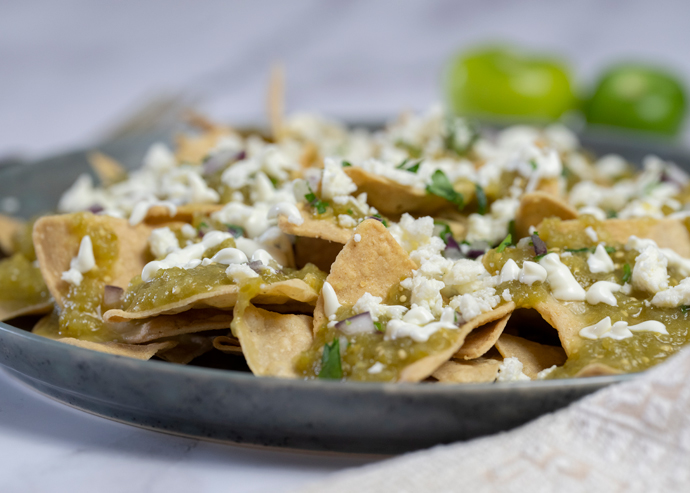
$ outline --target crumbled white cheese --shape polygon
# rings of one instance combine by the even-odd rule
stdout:
[[[690,278],[684,278],[678,285],[657,293],[653,296],[651,303],[656,306],[666,308],[677,307],[685,305],[690,305]]]
[[[357,225],[357,221],[351,216],[347,214],[341,214],[337,216],[338,224],[340,227],[347,228],[353,228]]]
[[[339,196],[347,196],[356,191],[357,187],[349,177],[343,170],[341,161],[331,158],[324,159],[324,167],[321,185],[321,197],[325,200],[331,200]]]
[[[82,237],[77,255],[70,261],[70,269],[62,273],[61,279],[76,286],[80,285],[84,274],[88,272],[96,266],[92,243],[90,236],[87,235]]]
[[[590,272],[595,273],[612,273],[615,267],[613,262],[602,243],[600,243],[596,248],[594,253],[588,254],[587,262]]]
[[[293,203],[287,202],[279,202],[271,207],[268,212],[267,217],[269,219],[273,219],[280,215],[286,215],[289,223],[299,226],[303,224],[304,220],[298,208]]]
[[[229,265],[225,272],[228,278],[232,279],[236,283],[249,279],[259,277],[257,273],[246,264],[233,264],[235,263]]]
[[[357,233],[358,234],[355,234],[353,238],[356,243],[357,243],[361,241],[361,235]]]
[[[599,303],[604,303],[613,306],[617,306],[617,300],[613,293],[620,291],[622,286],[616,283],[605,281],[597,281],[587,290],[586,297],[586,301],[590,304],[595,305]]]
[[[555,298],[564,301],[584,301],[586,296],[585,290],[579,284],[574,277],[568,267],[561,262],[558,254],[554,253],[549,253],[538,262],[547,271],[547,281]]]
[[[597,234],[595,230],[590,226],[588,226],[584,231],[587,236],[594,242],[598,242],[599,239]]]
[[[541,371],[537,373],[536,378],[538,380],[542,380],[547,378],[557,367],[558,366],[554,365]]]
[[[368,312],[374,322],[378,321],[381,316],[393,319],[400,319],[407,310],[407,307],[399,305],[386,305],[382,304],[382,298],[374,296],[369,293],[364,293],[352,307],[354,313],[358,314]]]
[[[499,367],[496,382],[507,382],[528,381],[532,380],[528,376],[523,373],[523,364],[515,357],[508,357],[510,358],[505,358]]]
[[[449,302],[449,306],[459,311],[465,321],[471,320],[482,314],[490,311],[497,306],[500,301],[500,297],[496,295],[494,287],[486,287],[475,291],[471,293],[464,294],[453,297]]]
[[[511,294],[509,289],[505,288],[501,295],[501,296],[504,300],[504,301],[508,302],[512,301],[512,294]]]
[[[440,291],[445,288],[445,284],[441,281],[418,276],[403,280],[400,284],[402,287],[411,291],[411,303],[427,309],[435,316],[440,316],[443,309],[443,298]]]
[[[668,277],[667,269],[668,261],[661,251],[655,246],[649,245],[643,249],[641,253],[636,258],[632,273],[632,284],[635,289],[653,294],[668,288]]]
[[[382,372],[385,367],[385,365],[384,364],[380,362],[376,362],[366,371],[370,374],[378,374]]]
[[[426,342],[432,334],[443,328],[448,329],[455,329],[458,327],[455,322],[456,315],[452,308],[448,307],[444,308],[439,321],[432,321],[436,319],[426,308],[413,305],[411,309],[406,313],[402,320],[390,320],[387,325],[385,339],[392,340],[404,337],[408,337],[417,342]]]
[[[578,209],[579,215],[589,215],[593,217],[598,220],[603,221],[607,219],[607,215],[605,211],[604,211],[598,207],[594,206],[586,206]],[[593,240],[596,241],[598,240]]]
[[[225,265],[247,263],[248,259],[246,255],[241,251],[235,248],[224,248],[217,252],[210,260],[213,262]]]
[[[174,251],[179,249],[179,242],[174,232],[168,227],[153,229],[149,237],[149,244],[152,254],[157,258],[161,258]]]

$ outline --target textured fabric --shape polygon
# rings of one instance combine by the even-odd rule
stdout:
[[[472,492],[623,492],[690,491],[690,350],[685,350],[665,363],[631,381],[606,388],[558,412],[546,416],[513,431],[469,442],[437,447],[376,464],[336,474],[327,481],[301,491],[338,493],[427,492],[463,491]]]

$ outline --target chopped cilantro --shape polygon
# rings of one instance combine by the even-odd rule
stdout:
[[[240,226],[228,224],[225,224],[226,227],[231,234],[236,238],[244,236],[245,232],[244,228]]]
[[[422,154],[423,150],[419,147],[402,140],[398,140],[395,144],[397,148],[398,147],[406,151],[411,157],[415,159],[419,158]]]
[[[354,211],[350,208],[348,208],[346,212],[347,212],[348,215],[353,215],[354,213]]]
[[[305,194],[305,200],[313,207],[317,209],[318,214],[324,214],[326,211],[330,203],[323,201],[319,199],[308,184],[309,193]]]
[[[617,216],[617,212],[614,210],[608,210],[606,214],[607,214],[607,218],[616,218]]]
[[[379,220],[387,229],[388,225],[388,224],[386,220],[378,213],[372,216],[372,217]]]
[[[622,279],[623,283],[628,283],[632,277],[632,273],[630,265],[627,262],[623,267],[623,275]]]
[[[536,170],[538,167],[537,162],[533,159],[529,161],[529,163],[533,170]]]
[[[208,228],[209,227],[207,223],[206,222],[202,222],[198,225],[197,229],[206,228]]]
[[[386,329],[383,326],[381,322],[374,322],[374,326],[375,326],[377,331],[380,332],[385,332]]]
[[[583,247],[583,248],[576,249],[566,248],[565,251],[568,252],[575,253],[579,253],[590,252],[591,250],[591,249],[587,247]]]
[[[448,241],[448,237],[452,237],[452,232],[450,226],[446,223],[442,221],[434,221],[434,224],[441,227],[442,228],[440,232],[439,231],[439,236],[447,245]]]
[[[477,198],[478,206],[478,213],[483,216],[486,212],[487,206],[487,198],[485,193],[483,189],[479,184],[475,184],[475,189]]]
[[[548,254],[541,254],[534,256],[534,260],[539,260],[547,255]]]
[[[395,168],[400,169],[413,173],[417,173],[421,164],[423,160],[419,160],[414,164],[406,168],[405,166],[409,164],[411,160],[408,158],[406,158]]]
[[[348,161],[343,160],[342,163],[342,167],[352,167],[352,164]]]
[[[464,206],[464,198],[462,194],[455,191],[448,178],[442,170],[436,170],[431,177],[431,184],[426,187],[427,193],[441,197],[455,204],[460,211]]]
[[[690,305],[682,305],[680,308],[682,313],[687,313],[690,309]]]
[[[338,338],[334,338],[331,344],[326,343],[324,346],[321,369],[318,376],[321,379],[341,379],[343,375],[340,354],[340,344]]]
[[[422,161],[418,161],[417,163],[412,166],[411,166],[405,170],[412,173],[417,173],[419,169],[420,165]]]
[[[605,246],[605,250],[608,254],[612,254],[613,253],[616,251],[615,247],[609,246]]]
[[[511,234],[508,234],[504,240],[500,243],[496,249],[496,251],[500,253],[504,251],[507,246],[511,244],[512,240],[512,238]]]
[[[405,165],[411,160],[409,158],[405,158],[397,167],[396,165],[396,169],[404,169]]]
[[[464,156],[468,154],[479,137],[479,133],[474,126],[461,118],[455,118],[451,117],[446,119],[446,125],[444,137],[444,145],[446,149],[453,152],[459,156]]]
[[[573,172],[566,166],[563,166],[561,174],[561,176],[565,178],[566,180],[573,176]]]
[[[278,186],[279,182],[277,178],[271,177],[269,177],[269,179],[271,182],[274,188],[278,188]]]
[[[508,226],[508,233],[511,238],[517,238],[517,235],[515,225],[515,220],[510,220]],[[513,244],[512,240],[510,244]]]

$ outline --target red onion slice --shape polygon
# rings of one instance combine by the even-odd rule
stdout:
[[[119,287],[110,285],[106,285],[104,289],[103,304],[103,308],[107,310],[120,307],[122,302],[122,298],[124,294],[124,290]]]
[[[339,322],[335,326],[339,331],[346,335],[353,335],[361,333],[373,333],[377,331],[369,312],[364,312]]]
[[[538,235],[532,233],[531,237],[534,248],[535,254],[537,256],[541,255],[545,255],[548,253],[548,249],[545,243]]]

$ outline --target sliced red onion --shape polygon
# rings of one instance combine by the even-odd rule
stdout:
[[[548,253],[548,249],[544,241],[536,234],[531,235],[532,242],[534,247],[535,255],[539,256],[540,255],[545,255]]]
[[[87,209],[87,210],[94,214],[97,214],[105,210],[101,205],[95,204],[91,206]]]
[[[376,328],[373,322],[373,320],[369,312],[364,312],[339,322],[335,326],[339,331],[346,335],[353,335],[361,333],[372,333],[376,332]]]
[[[103,306],[106,310],[119,307],[121,304],[124,293],[123,289],[119,287],[111,285],[106,285],[104,289]]]
[[[690,181],[690,175],[684,170],[677,165],[673,163],[667,163],[663,172],[661,175],[661,182],[668,182],[676,184],[681,187],[685,187]]]
[[[451,235],[447,235],[446,240],[446,246],[444,250],[444,257],[453,260],[457,260],[465,257],[465,255],[463,254],[459,245]]]
[[[366,219],[372,219],[376,220],[380,222],[383,222],[383,218],[381,217],[371,216],[367,216]]]
[[[475,241],[466,247],[464,252],[466,258],[475,259],[486,253],[491,247],[486,241]]]
[[[248,262],[247,265],[258,274],[261,274],[263,269],[264,269],[264,264],[260,261],[258,260],[255,260]]]
[[[231,150],[227,150],[225,151],[220,151],[208,159],[203,165],[203,174],[206,175],[212,174],[219,170],[231,161],[239,161],[245,159],[246,155],[245,151],[236,152]]]

